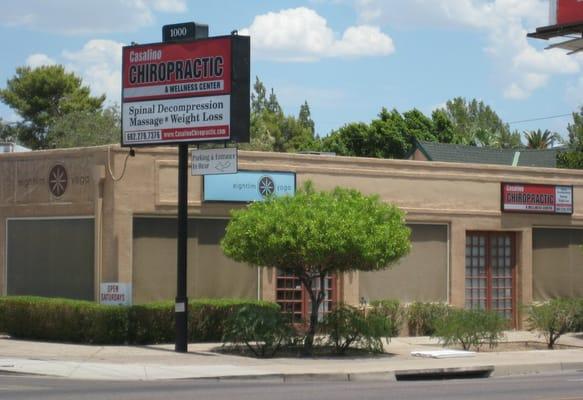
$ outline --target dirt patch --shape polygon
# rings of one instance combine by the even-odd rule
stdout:
[[[523,351],[544,350],[548,350],[547,344],[542,342],[528,341],[521,341],[517,342],[503,342],[499,343],[496,347],[491,348],[487,345],[483,346],[477,350],[473,348],[470,350],[481,352],[500,352]],[[582,349],[582,347],[572,346],[567,345],[555,344],[554,348],[555,350],[568,349]],[[461,346],[448,346],[448,348],[459,350],[463,350]]]
[[[264,357],[267,358],[295,358],[318,359],[358,359],[362,358],[375,359],[393,357],[395,354],[387,353],[372,353],[366,350],[357,348],[350,348],[343,354],[338,354],[335,352],[333,347],[319,346],[314,347],[313,356],[306,356],[302,354],[302,347],[286,347],[278,351],[274,357]],[[237,346],[222,346],[212,349],[212,351],[217,353],[256,358],[258,357],[245,347]]]

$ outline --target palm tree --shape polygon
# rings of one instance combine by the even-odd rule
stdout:
[[[548,130],[542,131],[539,129],[535,130],[529,131],[524,131],[525,138],[527,142],[527,148],[532,149],[546,149],[552,146],[554,142],[559,137],[557,133],[552,132]]]

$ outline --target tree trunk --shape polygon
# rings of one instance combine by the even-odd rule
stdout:
[[[311,300],[311,312],[309,320],[309,327],[304,340],[304,347],[303,351],[304,355],[309,356],[313,354],[313,344],[315,335],[317,330],[318,320],[318,310],[324,298],[324,293],[323,289],[324,285],[324,279],[322,275],[320,275],[320,288],[314,288],[312,285],[312,277],[305,277],[300,279],[306,288]]]

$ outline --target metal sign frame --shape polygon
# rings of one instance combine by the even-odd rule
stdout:
[[[221,142],[228,140],[240,143],[249,142],[250,99],[250,40],[248,36],[231,35],[191,40],[183,40],[127,46],[123,47],[122,74],[122,129],[120,141],[122,147],[156,146],[183,143]],[[230,90],[218,90],[206,92],[155,93],[151,95],[129,97],[124,95],[127,89],[131,89],[126,83],[129,79],[129,63],[130,51],[134,54],[141,50],[152,67],[164,64],[149,60],[148,53],[166,50],[184,54],[190,49],[204,49],[211,46],[220,47],[222,43],[230,44],[229,65],[222,66],[228,71],[229,82],[224,83]],[[170,109],[186,108],[184,103],[191,99],[192,103],[189,107],[198,110],[206,106],[205,100],[215,98],[219,96],[228,96],[228,121],[221,121],[220,126],[227,126],[227,132],[211,130],[219,125],[213,121],[201,125],[198,121],[185,121],[183,127],[162,128],[161,126],[168,123],[166,115],[156,112],[160,107]],[[130,119],[128,113],[131,106],[144,108],[153,107],[152,116],[147,118],[161,127],[147,125],[142,129],[127,130]],[[159,82],[158,86],[165,86],[167,92],[173,86],[201,83],[193,78],[182,82]],[[137,134],[134,140],[128,140],[127,134]],[[150,83],[142,83],[139,87],[153,87]],[[169,103],[174,102],[178,104],[173,106]]]

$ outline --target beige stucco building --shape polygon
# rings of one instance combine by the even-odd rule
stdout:
[[[239,151],[239,170],[256,171],[260,177],[277,171],[292,173],[297,187],[309,179],[321,190],[341,186],[354,188],[368,194],[376,194],[406,211],[408,223],[412,230],[412,252],[391,270],[371,273],[354,273],[330,278],[328,283],[330,299],[356,304],[362,301],[396,298],[405,301],[439,301],[462,307],[484,307],[499,310],[517,323],[520,319],[520,305],[555,297],[583,296],[583,253],[579,247],[583,242],[583,172],[570,170],[399,160],[391,160]],[[133,303],[174,298],[176,289],[176,252],[177,152],[175,148],[138,148],[134,158],[118,145],[88,148],[0,154],[1,183],[0,188],[0,288],[3,295],[29,294],[99,300],[101,282],[131,283]],[[294,280],[275,271],[236,264],[222,254],[219,244],[231,210],[245,204],[231,201],[204,201],[203,178],[190,175],[189,191],[188,297],[245,297],[278,301],[299,315],[306,312],[305,295]],[[501,211],[501,182],[572,186],[573,214],[510,213]]]

